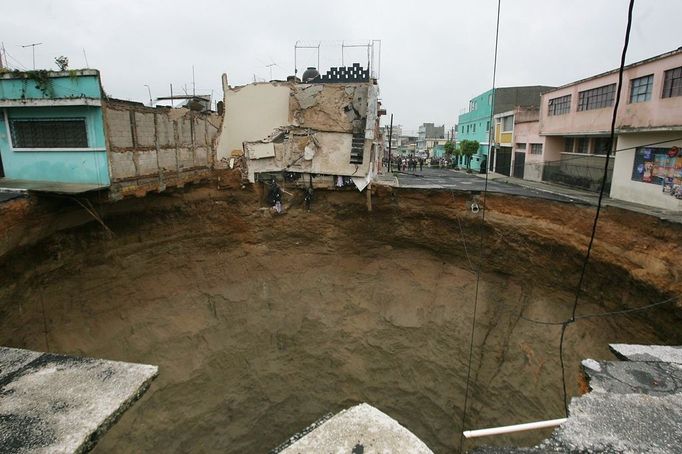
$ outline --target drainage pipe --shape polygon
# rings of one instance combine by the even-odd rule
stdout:
[[[558,426],[568,420],[565,418],[561,418],[559,419],[547,420],[521,424],[492,428],[464,431],[463,433],[466,438],[474,438],[478,437],[502,434],[511,433],[529,430],[552,427]]]

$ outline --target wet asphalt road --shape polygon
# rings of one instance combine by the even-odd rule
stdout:
[[[543,191],[503,182],[499,182],[488,179],[486,190],[486,179],[481,176],[445,169],[438,169],[424,168],[423,170],[409,173],[396,173],[395,175],[398,179],[399,187],[404,188],[435,189],[444,189],[469,192],[481,192],[485,190],[492,193],[498,193],[568,202],[575,201],[571,197],[552,192]]]

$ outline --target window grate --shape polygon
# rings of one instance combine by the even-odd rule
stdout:
[[[85,118],[74,118],[72,119],[31,119],[11,120],[11,134],[14,148],[88,148],[87,132]]]

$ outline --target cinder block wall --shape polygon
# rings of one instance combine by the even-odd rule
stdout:
[[[103,103],[107,147],[111,176],[111,191],[114,199],[129,195],[143,196],[147,191],[161,191],[171,186],[178,186],[205,178],[213,167],[216,157],[216,141],[222,120],[220,116],[214,113],[197,113],[188,109],[152,108],[136,103],[122,101],[108,100]]]

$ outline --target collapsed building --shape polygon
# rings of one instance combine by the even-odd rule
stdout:
[[[362,191],[380,166],[382,141],[379,129],[379,91],[377,83],[358,63],[350,67],[331,68],[324,76],[311,67],[303,75],[303,81],[293,77],[285,81],[258,82],[236,87],[229,86],[227,76],[223,74],[224,106],[224,121],[217,147],[217,166],[234,166],[237,160],[244,162],[246,175],[251,182],[266,181],[280,175],[287,181],[300,181],[304,186],[327,187],[353,185]]]

